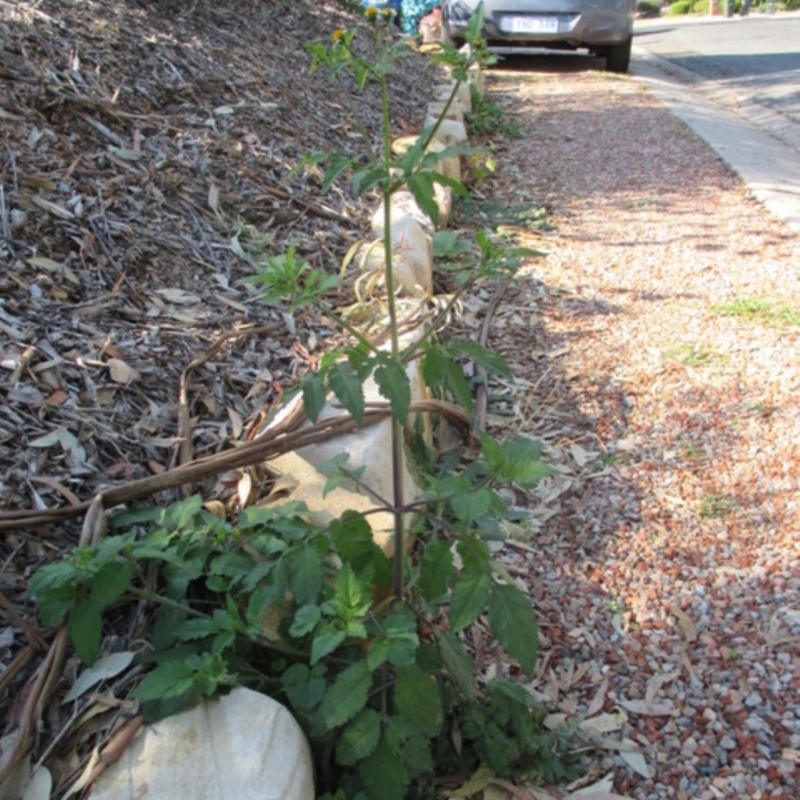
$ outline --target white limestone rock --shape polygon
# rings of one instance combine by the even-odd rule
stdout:
[[[297,722],[286,708],[271,698],[246,688],[236,688],[230,694],[145,727],[141,735],[130,744],[120,759],[101,774],[90,794],[91,800],[227,800],[315,800],[313,774],[309,746]]]

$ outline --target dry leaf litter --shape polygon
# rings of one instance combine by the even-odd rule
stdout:
[[[790,265],[800,263],[799,241],[755,203],[727,167],[631,79],[612,78],[583,68],[550,74],[540,61],[491,72],[489,93],[523,128],[522,140],[502,140],[496,174],[480,191],[503,209],[547,208],[556,231],[532,232],[512,213],[505,227],[548,255],[532,262],[519,284],[506,289],[492,317],[488,343],[512,361],[515,381],[490,385],[487,425],[499,433],[519,432],[543,438],[558,472],[517,502],[533,512],[501,555],[535,599],[541,622],[542,656],[533,690],[555,708],[550,723],[576,726],[594,762],[585,783],[596,797],[613,790],[638,798],[797,797],[800,742],[800,582],[797,531],[797,330],[713,314],[710,306],[742,296],[775,298],[799,308]],[[334,6],[296,4],[116,5],[3,3],[0,112],[3,131],[2,230],[7,269],[0,278],[0,327],[4,401],[0,408],[3,511],[76,504],[105,489],[242,441],[309,359],[324,348],[329,331],[309,314],[268,307],[239,279],[254,272],[249,256],[265,246],[277,254],[296,241],[301,256],[332,270],[366,226],[368,204],[351,197],[344,186],[321,198],[318,181],[290,171],[302,155],[319,148],[359,151],[362,133],[349,125],[343,99],[322,76],[310,80],[303,42],[324,37],[343,20]],[[4,529],[2,544],[4,705],[35,663],[42,636],[22,592],[31,566],[75,543],[71,526]],[[418,123],[428,81],[411,60],[393,84],[397,132]],[[466,302],[464,324],[477,332],[494,292],[491,286]],[[47,715],[49,737],[69,729],[62,709]],[[489,660],[477,628],[472,642],[479,659]],[[368,107],[377,133],[377,102],[371,97]],[[224,484],[202,487],[211,496],[226,492]]]

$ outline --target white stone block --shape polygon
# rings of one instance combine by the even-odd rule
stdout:
[[[438,128],[433,141],[445,146],[464,145],[468,144],[468,138],[466,128],[463,122],[447,119],[442,121]],[[425,128],[432,126],[436,123],[437,119],[431,119],[426,117],[424,124]]]
[[[442,84],[436,87],[434,91],[433,98],[437,101],[445,102],[450,98],[455,88],[455,98],[466,112],[471,111],[472,104],[470,87],[469,83],[459,82],[461,83],[452,82],[448,84]]]
[[[390,236],[392,244],[392,271],[395,288],[412,297],[429,296],[432,291],[432,240],[423,227],[414,219],[406,215],[393,220]],[[361,258],[361,271],[385,273],[385,253],[380,239],[363,248]]]
[[[400,218],[409,217],[417,222],[427,234],[432,235],[435,229],[432,221],[425,211],[420,208],[411,192],[406,189],[401,189],[392,195],[390,203],[390,217],[392,227]],[[371,220],[371,228],[376,237],[383,238],[385,217],[384,210],[385,206],[382,202],[374,213]]]
[[[236,688],[227,696],[205,702],[194,708],[145,727],[143,731],[125,750],[120,759],[102,772],[90,794],[91,800],[226,800],[314,800],[315,795],[309,746],[301,729],[289,710],[269,697],[245,688]]]
[[[453,101],[448,108],[446,101],[431,101],[427,107],[427,117],[437,119],[442,116],[447,108],[445,119],[451,119],[462,122],[464,121],[465,111],[462,105],[458,101]]]
[[[461,169],[460,158],[455,156],[449,156],[438,161],[435,167],[435,171],[461,183]],[[418,140],[419,136],[405,136],[393,141],[392,148],[396,154],[401,155]],[[446,145],[441,142],[434,141],[427,147],[427,152],[439,152],[445,149]]]
[[[448,227],[452,212],[453,192],[451,188],[437,183],[434,187],[435,198],[439,212],[439,230]]]

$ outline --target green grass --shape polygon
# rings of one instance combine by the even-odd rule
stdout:
[[[749,321],[772,325],[791,327],[800,326],[800,310],[788,304],[778,303],[770,300],[754,298],[739,298],[723,304],[718,304],[711,307],[712,311],[724,316],[732,316]]]
[[[721,517],[725,516],[732,511],[731,503],[723,497],[712,495],[707,495],[702,498],[700,505],[699,514],[701,518]]]
[[[677,361],[688,366],[704,366],[721,357],[718,353],[710,349],[705,348],[701,346],[694,346],[685,344],[681,344],[663,349],[661,354],[666,360]]]

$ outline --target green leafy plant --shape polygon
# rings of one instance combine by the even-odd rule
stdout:
[[[475,88],[471,86],[471,110],[466,116],[466,121],[469,125],[470,131],[478,140],[488,139],[499,134],[508,138],[522,138],[522,132],[517,121],[508,117],[498,105],[475,90]]]
[[[307,417],[317,421],[330,394],[336,397],[359,425],[366,414],[364,383],[371,377],[392,409],[393,496],[383,502],[395,519],[391,557],[376,544],[366,515],[350,511],[323,525],[300,503],[245,507],[233,523],[208,514],[198,496],[165,508],[123,513],[113,519],[115,534],[38,570],[29,584],[46,625],[66,620],[76,653],[89,664],[97,657],[105,626],[121,602],[135,597],[152,615],[152,636],[140,659],[153,667],[134,692],[148,719],[159,718],[238,683],[255,687],[287,703],[305,730],[314,751],[319,791],[329,798],[430,798],[435,775],[450,771],[468,773],[483,763],[498,774],[553,781],[574,775],[574,765],[562,737],[543,726],[543,712],[516,677],[533,675],[538,649],[537,619],[528,597],[492,553],[488,542],[501,537],[507,508],[499,489],[508,483],[529,488],[549,472],[540,443],[522,437],[503,442],[482,431],[461,448],[439,454],[420,436],[406,449],[411,395],[407,367],[414,360],[431,389],[471,410],[471,388],[459,364],[465,357],[495,373],[510,374],[503,359],[472,342],[439,340],[435,333],[457,304],[459,296],[478,280],[512,276],[530,252],[483,232],[467,245],[452,233],[440,232],[433,243],[438,259],[456,287],[420,339],[401,347],[390,238],[389,200],[403,187],[436,222],[435,184],[463,193],[463,187],[437,170],[439,160],[464,153],[464,148],[429,149],[438,121],[403,156],[392,155],[387,83],[394,63],[409,51],[388,29],[392,17],[368,8],[378,56],[372,61],[359,54],[356,31],[335,31],[330,42],[310,45],[314,65],[340,78],[349,73],[359,90],[376,81],[382,98],[384,135],[380,147],[360,158],[318,153],[308,163],[326,164],[322,190],[348,174],[357,193],[378,192],[384,201],[384,253],[389,345],[383,348],[336,310],[330,296],[339,278],[298,258],[295,249],[262,258],[255,248],[243,248],[268,301],[315,307],[349,335],[349,343],[322,358],[319,370],[304,375],[300,387]],[[492,678],[478,674],[463,634],[480,621],[507,657],[504,673]],[[402,459],[413,449],[423,492],[408,505],[401,477]],[[474,56],[446,45],[436,59],[448,65],[457,81],[465,81]],[[336,458],[326,490],[345,479],[360,483],[361,474]],[[483,10],[471,20],[468,37],[477,45]]]

